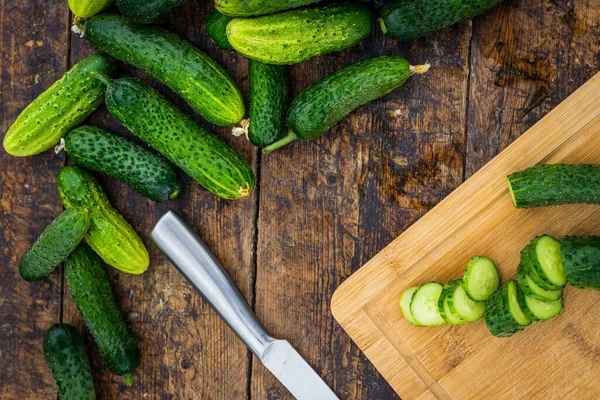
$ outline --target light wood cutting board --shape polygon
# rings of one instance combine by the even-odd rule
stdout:
[[[395,240],[340,286],[332,298],[332,314],[391,385],[404,400],[417,399],[600,399],[600,291],[574,289],[568,285],[564,293],[565,307],[561,316],[543,323],[536,323],[510,338],[496,338],[489,333],[483,321],[462,326],[414,327],[403,318],[398,303],[402,291],[410,286],[434,280],[442,283],[462,275],[467,261],[475,255],[486,255],[497,263],[503,283],[515,276],[521,249],[535,236],[546,233],[556,236],[600,234],[600,206],[576,205],[519,210],[512,205],[505,178],[510,173],[540,163],[600,163],[600,73],[590,80]]]

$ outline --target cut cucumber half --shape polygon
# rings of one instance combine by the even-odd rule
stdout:
[[[410,305],[415,292],[419,289],[419,286],[414,286],[405,290],[402,295],[400,299],[400,308],[406,320],[413,325],[418,326],[423,326],[417,322],[414,318],[410,310]]]
[[[537,271],[540,278],[552,285],[562,287],[567,283],[566,277],[561,259],[560,248],[561,250],[561,242],[549,235],[544,235],[534,239],[531,245],[531,249],[534,262],[534,267]]]
[[[527,269],[522,263],[519,267],[517,274],[517,279],[519,288],[523,291],[525,295],[535,298],[542,301],[554,301],[560,299],[562,296],[562,288],[555,290],[550,291],[543,289],[533,280],[531,275],[527,273]]]
[[[416,322],[424,326],[434,326],[443,324],[444,321],[439,312],[438,307],[438,301],[444,286],[436,282],[429,282],[419,287],[419,288],[413,295],[410,305],[410,310],[412,315]]]
[[[518,286],[516,281],[512,280],[507,283],[508,310],[510,314],[519,325],[524,326],[531,324],[532,320],[527,316],[521,308],[518,301]]]
[[[463,278],[463,285],[467,295],[471,300],[480,302],[485,301],[498,289],[500,283],[500,279],[498,271],[493,261],[486,257],[478,256],[471,259],[468,263]]]
[[[453,313],[450,309],[448,299],[450,294],[454,292],[456,286],[461,285],[461,280],[451,280],[444,286],[442,292],[438,301],[438,309],[443,320],[448,323],[455,325],[461,325],[469,322],[468,321]]]
[[[467,295],[461,278],[460,280],[461,284],[456,286],[453,292],[448,294],[448,302],[450,310],[453,314],[457,315],[463,319],[473,323],[478,320],[485,314],[485,302],[478,302],[471,300]]]
[[[523,295],[520,299],[520,304],[524,311],[532,320],[543,321],[550,319],[559,315],[563,308],[563,301],[562,297],[558,300],[546,302],[526,295]]]

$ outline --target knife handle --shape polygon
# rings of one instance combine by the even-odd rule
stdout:
[[[152,240],[192,285],[215,310],[257,357],[261,358],[266,349],[275,339],[269,336],[248,305],[227,272],[205,244],[178,216],[174,211],[170,210],[158,221],[151,233]]]

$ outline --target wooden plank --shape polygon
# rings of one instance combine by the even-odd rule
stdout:
[[[152,265],[143,276],[130,276],[109,268],[114,290],[140,344],[142,360],[132,388],[127,388],[121,379],[110,372],[104,365],[89,333],[86,338],[92,360],[94,377],[99,398],[140,399],[239,399],[246,397],[249,358],[247,349],[149,240],[149,233],[160,216],[170,208],[179,213],[203,238],[228,270],[246,298],[251,296],[253,221],[255,198],[232,202],[218,199],[188,179],[183,192],[177,199],[164,204],[158,204],[142,197],[118,181],[101,176],[101,181],[114,205],[142,236],[150,252]],[[209,10],[205,3],[193,2],[165,18],[162,25],[188,39],[219,62],[245,91],[247,76],[247,63],[235,53],[221,51],[205,36],[204,27]],[[143,79],[159,90],[182,109],[194,116],[204,126],[227,140],[252,163],[254,151],[249,144],[230,135],[230,128],[220,128],[209,124],[191,110],[183,100],[162,85],[131,67],[122,65],[119,71],[124,75],[134,75]],[[116,122],[104,107],[91,118],[90,122],[132,139],[132,135]],[[85,41],[74,36],[72,40],[72,62],[94,51]],[[65,287],[65,320],[81,326],[81,319]]]
[[[386,54],[406,55],[413,63],[433,62],[428,75],[414,77],[402,88],[379,100],[362,107],[320,139],[305,143],[297,143],[262,157],[262,166],[256,294],[256,312],[270,332],[291,342],[342,399],[394,398],[395,394],[333,320],[329,308],[329,299],[338,285],[386,243],[408,226],[461,182],[463,175],[469,36],[469,24],[463,24],[416,42],[412,47],[385,38],[378,29],[361,45],[341,53],[315,59],[290,68],[293,96],[318,79],[345,65],[370,57]],[[291,398],[284,388],[254,359],[252,374],[252,398]]]
[[[55,385],[43,354],[42,339],[46,330],[59,319],[61,294],[60,271],[44,282],[30,284],[21,279],[18,272],[19,259],[42,231],[63,210],[55,185],[56,174],[64,163],[64,158],[55,156],[53,152],[31,157],[19,158],[10,156],[2,149],[0,153],[0,246],[2,250],[0,256],[2,291],[0,300],[0,399],[56,399]],[[47,2],[4,2],[0,9],[0,132],[4,133],[25,106],[63,74],[67,68],[67,39],[68,9],[65,2],[58,5]]]

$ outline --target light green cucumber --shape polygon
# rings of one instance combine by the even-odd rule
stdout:
[[[80,18],[89,18],[99,13],[114,3],[114,0],[68,0],[69,7],[74,15]]]

